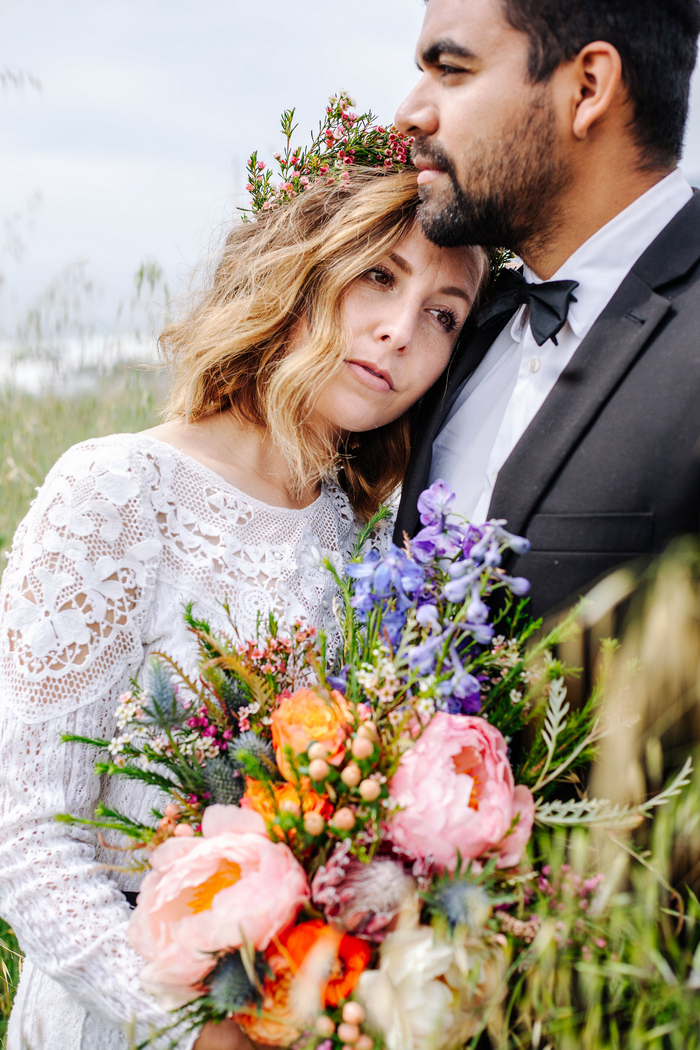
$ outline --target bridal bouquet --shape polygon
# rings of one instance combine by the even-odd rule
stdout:
[[[302,623],[286,637],[272,618],[253,641],[213,636],[208,624],[185,614],[199,645],[198,677],[188,677],[164,656],[153,660],[147,690],[125,693],[117,711],[119,733],[113,740],[82,740],[104,752],[96,773],[137,778],[162,790],[165,802],[149,827],[101,806],[92,824],[125,835],[146,874],[130,924],[130,942],[143,958],[142,984],[173,1012],[173,1023],[193,1026],[232,1016],[256,1043],[335,1050],[452,1050],[488,1027],[515,974],[518,951],[528,947],[549,914],[557,918],[557,937],[569,945],[589,938],[589,907],[601,882],[531,863],[533,826],[635,825],[658,799],[636,808],[614,807],[576,792],[577,771],[589,762],[604,728],[598,719],[596,695],[578,713],[568,710],[563,667],[551,651],[561,632],[536,642],[524,609],[528,582],[508,576],[500,565],[505,550],[526,550],[527,542],[508,533],[499,521],[475,526],[449,513],[453,494],[439,481],[420,497],[422,530],[401,549],[362,554],[372,525],[359,540],[357,556],[337,579],[344,651],[331,668],[324,639]]]

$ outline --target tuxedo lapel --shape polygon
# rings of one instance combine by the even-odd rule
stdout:
[[[489,517],[505,518],[515,533],[526,531],[529,518],[557,472],[638,356],[670,309],[670,300],[657,292],[686,274],[700,259],[700,192],[696,189],[692,198],[641,256],[574,355],[544,403],[499,473],[489,509]]]
[[[700,192],[695,190],[694,195],[637,261],[560,376],[551,393],[502,468],[496,482],[489,510],[489,518],[506,518],[514,532],[524,532],[537,503],[544,495],[557,472],[650,339],[671,307],[671,301],[657,292],[682,277],[696,265],[700,256]]]
[[[463,384],[478,366],[488,350],[508,322],[506,318],[469,333],[464,349],[452,364],[446,377],[442,378],[426,396],[417,424],[414,449],[402,490],[402,496],[397,515],[394,539],[400,546],[404,530],[412,536],[419,522],[417,502],[422,491],[428,486],[432,459],[432,445],[448,416]]]
[[[632,269],[574,355],[534,419],[500,471],[489,509],[489,518],[506,518],[510,530],[520,534],[526,531],[530,516],[562,464],[581,439],[583,435],[670,309],[670,300],[658,294]]]

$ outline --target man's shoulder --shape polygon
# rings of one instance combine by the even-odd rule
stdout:
[[[671,220],[640,257],[632,268],[632,272],[655,290],[660,291],[666,287],[675,284],[690,292],[693,297],[700,294],[700,212],[700,191],[694,189],[693,196],[687,203]]]

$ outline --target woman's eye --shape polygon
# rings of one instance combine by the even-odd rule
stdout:
[[[431,312],[440,325],[444,328],[446,332],[453,332],[456,328],[458,323],[456,315],[452,311],[446,310],[433,310]]]
[[[369,269],[365,273],[365,278],[373,283],[376,283],[385,286],[390,285],[393,279],[391,272],[379,267]]]

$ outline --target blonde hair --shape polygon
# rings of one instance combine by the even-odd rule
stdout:
[[[276,446],[284,453],[299,487],[336,473],[357,514],[366,520],[401,482],[410,454],[411,412],[377,430],[349,435],[340,447],[309,419],[317,391],[342,368],[348,337],[342,322],[342,301],[349,286],[382,255],[392,250],[414,224],[419,200],[415,170],[389,175],[378,169],[355,169],[346,181],[314,184],[288,204],[261,214],[255,222],[237,223],[230,232],[210,286],[189,313],[163,330],[158,343],[173,367],[173,384],[166,417],[195,421],[230,408],[242,419],[267,429]],[[484,251],[469,248],[465,257],[480,287],[489,269]],[[289,347],[303,322],[309,336]]]

